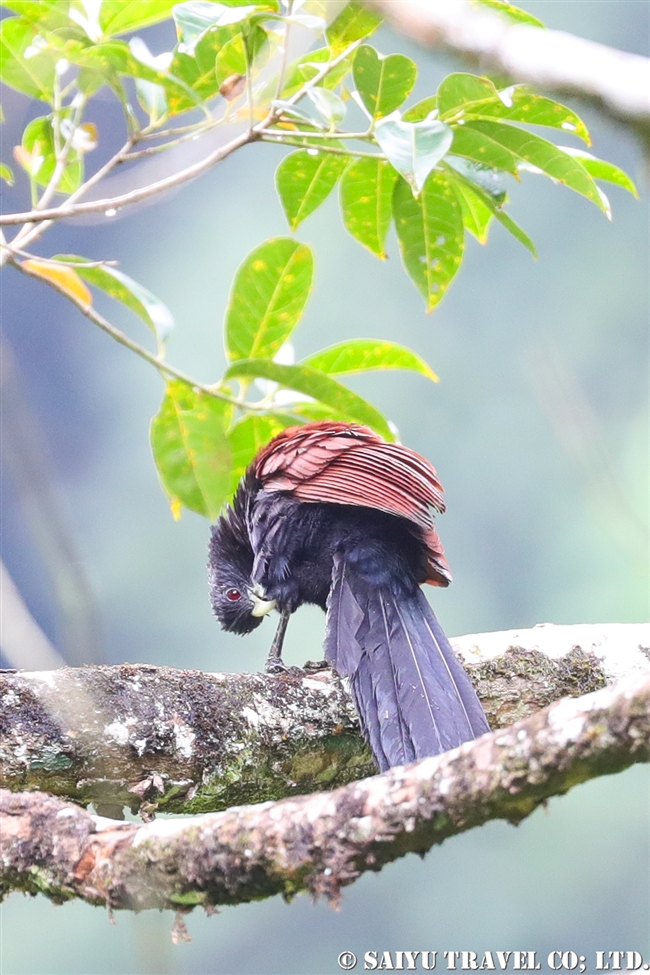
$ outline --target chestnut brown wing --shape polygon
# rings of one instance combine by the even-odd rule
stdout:
[[[300,501],[333,503],[369,507],[408,519],[419,529],[418,533],[427,547],[429,582],[447,586],[451,578],[430,510],[444,511],[443,489],[431,464],[418,454],[404,446],[387,442],[367,428],[358,425],[326,421],[287,429],[272,441],[258,456],[255,463],[255,473],[265,491],[287,492]]]

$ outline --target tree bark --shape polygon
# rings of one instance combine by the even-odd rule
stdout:
[[[475,69],[495,72],[518,83],[526,83],[560,95],[574,95],[593,103],[608,115],[638,132],[647,146],[650,142],[650,59],[624,52],[563,32],[513,22],[506,17],[465,0],[366,0],[367,5],[375,9],[396,29],[426,47],[446,50],[462,57]]]
[[[374,773],[376,768],[361,736],[352,702],[342,682],[329,669],[308,675],[296,668],[280,677],[257,674],[210,674],[144,665],[70,668],[32,673],[0,672],[0,775],[3,785],[13,791],[38,789],[85,804],[94,802],[99,813],[121,818],[123,805],[150,817],[154,812],[199,813],[333,788]],[[493,729],[505,727],[562,697],[584,694],[624,676],[650,674],[650,626],[632,624],[580,626],[544,625],[527,630],[465,636],[452,642],[474,682]]]
[[[368,870],[378,871],[385,864],[410,852],[422,853],[446,838],[498,817],[516,823],[530,814],[542,801],[594,776],[616,772],[650,758],[650,678],[633,678],[580,698],[562,700],[508,729],[491,733],[449,752],[327,792],[182,819],[161,820],[144,825],[115,823],[43,793],[0,792],[0,896],[14,890],[44,893],[55,901],[76,898],[118,909],[179,908],[238,903],[282,893],[286,898],[302,890],[337,901],[343,888]]]

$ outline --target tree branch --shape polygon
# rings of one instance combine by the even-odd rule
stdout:
[[[57,901],[74,897],[120,909],[171,908],[243,902],[280,893],[290,897],[301,889],[336,902],[344,886],[408,852],[423,852],[450,836],[498,818],[517,824],[545,800],[591,778],[619,771],[650,758],[650,677],[628,681],[573,700],[563,700],[504,731],[489,734],[447,753],[356,782],[334,791],[182,819],[166,820],[145,825],[118,824],[41,793],[0,793],[0,896],[14,889],[43,893]]]
[[[272,108],[264,119],[216,149],[203,159],[158,181],[112,198],[77,204],[66,202],[54,208],[0,216],[0,225],[12,225],[48,221],[73,217],[83,214],[116,210],[151,197],[198,177],[241,147],[259,140],[263,132],[278,121],[283,109]],[[353,53],[362,41],[355,41],[337,56],[328,62],[287,101],[284,107],[296,104],[335,67]]]
[[[516,82],[525,83],[562,95],[576,95],[596,104],[601,110],[640,133],[647,144],[650,140],[650,59],[624,52],[563,32],[514,23],[503,16],[463,0],[367,0],[367,6],[374,8],[396,29],[428,48],[441,48],[464,58],[472,67],[505,75]]]
[[[373,761],[361,737],[353,705],[340,680],[329,669],[308,675],[298,669],[281,678],[259,674],[210,674],[143,665],[67,668],[37,673],[0,673],[0,776],[9,789],[39,789],[86,804],[92,801],[110,815],[121,817],[123,805],[147,815],[155,811],[197,813],[332,788],[374,773]],[[611,678],[650,676],[650,626],[639,624],[542,627],[465,637],[453,642],[473,680],[493,728],[504,727],[567,695],[577,696],[604,686]]]

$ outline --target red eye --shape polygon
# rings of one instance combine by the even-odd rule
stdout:
[[[232,588],[227,590],[225,594],[227,599],[230,601],[237,601],[241,598],[242,594],[237,588]]]

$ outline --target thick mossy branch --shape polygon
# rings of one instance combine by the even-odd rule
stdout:
[[[590,778],[619,771],[650,758],[650,678],[629,680],[576,699],[565,699],[507,729],[488,734],[453,751],[326,792],[183,819],[161,820],[144,825],[124,824],[93,816],[79,807],[44,794],[0,792],[0,895],[15,889],[43,893],[55,900],[76,897],[117,908],[186,908],[196,905],[232,904],[281,893],[287,897],[302,890],[336,901],[342,888],[369,869],[374,871],[408,852],[426,852],[433,844],[495,818],[515,823],[526,817],[544,800]]]
[[[3,785],[13,791],[38,789],[85,804],[92,801],[102,813],[120,817],[124,805],[148,815],[156,811],[199,813],[337,787],[375,773],[374,763],[360,735],[353,705],[341,681],[328,669],[308,675],[296,670],[282,677],[242,674],[208,674],[140,664],[24,673],[0,672],[0,771]],[[472,677],[493,728],[504,727],[567,695],[575,696],[594,690],[625,674],[650,673],[650,627],[622,625],[560,627],[544,625],[527,630],[462,637],[452,642]]]

